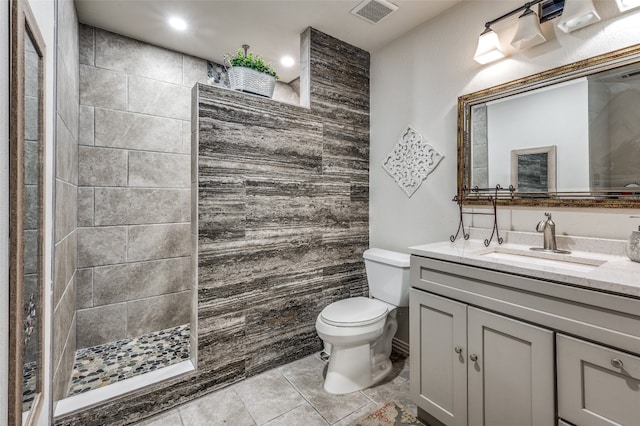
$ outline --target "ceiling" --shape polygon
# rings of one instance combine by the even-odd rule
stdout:
[[[80,22],[170,49],[221,63],[226,52],[234,52],[243,44],[251,45],[251,50],[273,64],[283,81],[288,82],[299,76],[299,35],[309,26],[370,52],[375,51],[424,22],[436,16],[461,0],[391,0],[400,8],[375,25],[349,13],[361,0],[75,0]],[[188,28],[180,33],[166,24],[171,16],[179,16],[187,22]],[[285,68],[280,63],[280,58],[285,55],[292,56],[296,62],[292,68]]]

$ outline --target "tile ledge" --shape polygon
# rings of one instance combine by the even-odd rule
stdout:
[[[141,388],[196,370],[191,361],[187,360],[161,369],[115,383],[107,386],[70,397],[58,401],[54,409],[54,417],[56,418],[70,414],[90,407]]]

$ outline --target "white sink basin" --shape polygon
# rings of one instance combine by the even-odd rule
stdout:
[[[586,272],[596,268],[608,261],[602,259],[582,257],[569,254],[560,254],[558,253],[516,249],[507,247],[490,247],[474,253],[476,255],[509,263],[515,263],[530,267],[534,265],[542,267],[558,268],[568,270],[580,272]]]

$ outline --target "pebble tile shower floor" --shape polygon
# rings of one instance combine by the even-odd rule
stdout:
[[[164,367],[184,361],[189,359],[189,342],[190,328],[188,324],[147,334],[135,338],[122,340],[102,345],[82,349],[77,351],[71,380],[67,396],[73,396]]]
[[[28,411],[30,410],[36,394],[37,362],[33,362],[29,363],[25,363],[23,371],[23,411]]]

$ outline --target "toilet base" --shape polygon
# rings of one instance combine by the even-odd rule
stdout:
[[[382,360],[372,367],[371,362],[371,349],[369,344],[364,344],[359,346],[347,348],[333,347],[327,370],[324,386],[325,391],[332,394],[344,394],[354,392],[371,386],[385,378],[391,372],[392,364],[388,358]]]
[[[344,329],[327,327],[319,318],[316,324],[316,329],[325,343],[325,348],[331,351],[323,388],[328,392],[334,394],[344,394],[357,391],[371,386],[386,377],[392,369],[392,364],[389,358],[392,350],[392,340],[397,328],[397,321],[393,310],[384,320],[382,327],[375,324],[367,326],[372,330],[362,330],[361,334],[345,337],[337,335],[337,332],[344,332]],[[330,330],[333,334],[325,333]],[[329,339],[333,342],[329,345]]]

